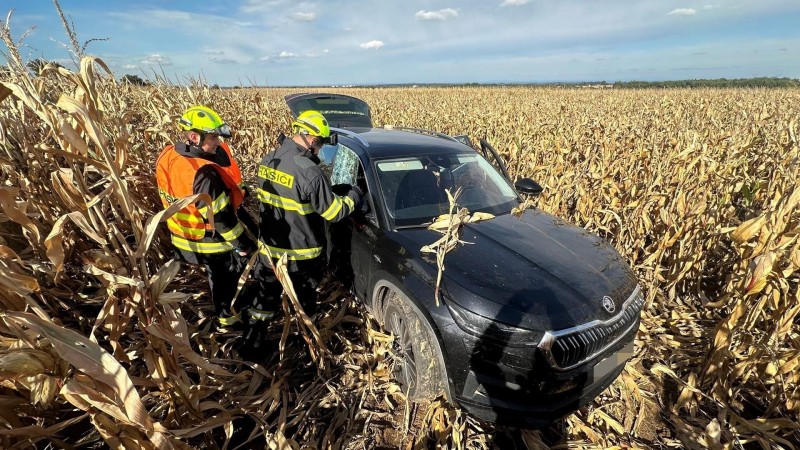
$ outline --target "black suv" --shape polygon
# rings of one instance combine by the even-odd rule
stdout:
[[[541,427],[570,413],[590,401],[613,382],[631,356],[644,296],[630,267],[612,247],[597,236],[539,210],[529,208],[519,215],[511,213],[522,201],[520,194],[537,195],[542,187],[528,178],[511,183],[501,159],[484,140],[476,151],[467,139],[419,129],[372,127],[369,105],[356,98],[337,94],[296,94],[285,97],[294,116],[311,108],[323,113],[337,133],[337,142],[322,149],[320,157],[334,184],[357,185],[367,194],[362,209],[350,219],[330,226],[330,259],[341,277],[389,332],[394,333],[399,360],[395,362],[396,376],[411,400],[429,399],[442,394],[480,419],[521,427]],[[496,217],[463,226],[462,243],[446,254],[441,289],[441,302],[437,305],[434,293],[438,271],[436,255],[420,251],[442,235],[427,228],[434,218],[450,210],[446,189],[453,193],[460,187],[458,205],[472,212],[490,213]]]

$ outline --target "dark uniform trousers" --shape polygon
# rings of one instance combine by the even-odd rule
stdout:
[[[267,331],[268,326],[271,322],[268,318],[254,316],[259,312],[271,314],[281,314],[282,309],[281,296],[283,292],[283,287],[277,278],[271,266],[264,257],[260,256],[253,269],[254,282],[247,285],[241,295],[250,300],[252,306],[244,311],[244,345],[245,357],[265,357],[269,355],[259,355],[260,350],[266,347]],[[310,317],[317,312],[318,297],[317,288],[324,272],[323,258],[316,258],[312,260],[298,261],[297,270],[288,273],[300,304],[306,314]]]
[[[288,272],[299,301],[306,314],[310,316],[317,312],[317,294],[316,290],[324,273],[323,257],[297,262],[297,270]],[[281,311],[281,296],[283,288],[273,271],[272,267],[266,261],[262,255],[255,264],[253,277],[256,281],[247,289],[257,289],[261,300],[255,299],[253,305],[257,310],[272,311]],[[256,297],[253,293],[247,292],[246,297]]]
[[[237,255],[232,252],[227,252],[212,254],[199,254],[176,249],[176,254],[181,260],[190,264],[196,264],[205,268],[215,313],[219,317],[231,317],[231,303],[238,287],[238,282],[244,267]],[[253,301],[245,301],[241,304],[247,305]],[[256,293],[250,292],[251,296]],[[246,294],[243,290],[242,295]]]
[[[230,316],[230,311],[231,303],[234,297],[238,286],[238,282],[242,271],[238,269],[238,264],[232,259],[236,257],[230,252],[226,252],[207,259],[203,265],[206,269],[212,298],[216,313],[220,317]]]

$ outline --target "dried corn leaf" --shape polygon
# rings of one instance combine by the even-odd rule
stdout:
[[[169,207],[157,213],[147,220],[145,227],[144,236],[140,243],[140,245],[135,254],[135,258],[142,258],[149,248],[154,238],[159,224],[164,222],[184,208],[191,204],[194,204],[201,201],[209,205],[213,203],[211,197],[207,194],[202,193],[188,196],[180,199],[171,204]],[[214,225],[213,215],[210,215],[208,219],[210,227],[213,229]]]
[[[145,431],[154,432],[153,423],[126,371],[112,356],[98,345],[77,333],[44,320],[32,314],[20,312],[7,312],[5,317],[46,336],[61,357],[79,370],[112,388],[117,396],[121,401],[120,407],[129,422],[139,424]]]
[[[181,337],[177,336],[159,325],[151,324],[146,329],[150,334],[171,344],[174,350],[183,356],[198,368],[213,374],[232,377],[235,375],[221,366],[211,363],[205,358],[198,354],[182,341]]]
[[[40,289],[38,282],[35,278],[20,272],[8,265],[0,264],[0,286],[3,286],[5,292],[12,292],[24,297],[34,292],[38,292]]]
[[[8,216],[8,218],[24,227],[35,239],[34,243],[38,245],[41,243],[40,226],[28,216],[27,211],[28,202],[24,202],[18,203],[14,200],[14,196],[17,195],[17,189],[6,187],[0,187],[0,207],[4,213]]]
[[[55,361],[51,354],[41,350],[29,348],[8,349],[0,352],[0,376],[7,378],[13,378],[23,376],[32,376],[52,372],[55,368]]]
[[[748,295],[759,293],[763,290],[767,283],[767,279],[770,274],[778,256],[773,252],[769,252],[755,258],[748,268],[748,272],[745,280],[745,294]]]

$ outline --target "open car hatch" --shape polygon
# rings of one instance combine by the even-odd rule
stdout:
[[[359,127],[372,128],[372,124],[369,106],[363,101],[357,98],[345,95],[337,94],[311,93],[300,93],[284,96],[285,100],[295,118],[304,111],[311,110],[317,110],[325,116],[330,126],[340,128],[346,128]]]

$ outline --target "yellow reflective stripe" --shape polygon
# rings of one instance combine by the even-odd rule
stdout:
[[[326,211],[321,214],[322,217],[328,221],[333,220],[340,211],[342,207],[342,199],[338,196],[334,196],[334,200]]]
[[[172,221],[167,221],[168,228],[171,232],[179,234],[188,235],[194,237],[201,238],[205,235],[205,231],[206,230],[202,229],[183,227],[176,223]]]
[[[174,246],[180,249],[197,253],[220,253],[233,250],[233,246],[227,242],[200,242],[192,241],[173,235],[170,240]]]
[[[230,198],[227,194],[223,192],[218,198],[214,200],[212,205],[214,214],[218,213],[227,206],[230,202]]]
[[[216,214],[223,210],[230,202],[230,197],[224,192],[212,202],[212,208],[213,214]],[[198,210],[204,217],[208,218],[208,206],[198,208]]]
[[[221,233],[222,238],[228,241],[233,240],[237,238],[243,233],[244,229],[241,223],[237,223],[235,227],[229,231]]]
[[[289,260],[306,260],[313,259],[320,256],[322,253],[322,247],[317,247],[301,249],[288,249],[270,246],[259,241],[259,252],[264,255],[269,257],[270,256],[274,259],[278,259],[285,254]]]
[[[222,317],[218,317],[218,323],[223,326],[230,326],[240,322],[240,317],[238,314],[234,316]]]
[[[355,204],[353,200],[353,199],[348,196],[344,196],[346,197],[342,197],[343,201],[346,203],[349,208],[350,211],[353,211],[355,208]]]
[[[290,198],[282,197],[259,188],[258,191],[258,197],[260,201],[275,207],[290,211],[295,211],[302,215],[313,213],[314,210],[310,203],[300,203]]]
[[[254,319],[263,321],[271,319],[275,315],[275,311],[268,311],[257,309],[252,307],[248,309],[248,315]]]
[[[175,213],[172,217],[177,219],[195,223],[204,223],[204,221],[200,218],[193,214],[184,213],[178,212],[179,213]]]

